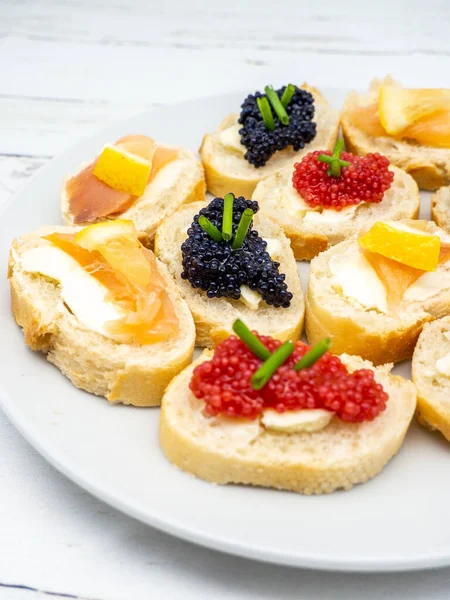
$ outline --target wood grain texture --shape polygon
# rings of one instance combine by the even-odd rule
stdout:
[[[450,5],[439,0],[424,3],[419,0],[373,3],[348,0],[338,3],[328,0],[312,5],[306,1],[287,0],[279,11],[270,0],[230,1],[225,5],[204,0],[195,0],[185,4],[178,0],[164,2],[115,0],[110,3],[103,0],[61,2],[57,0],[2,0],[0,10],[0,153],[53,155],[83,136],[115,119],[165,103],[238,89],[255,89],[268,82],[281,83],[294,76],[318,85],[341,86],[343,78],[348,86],[365,86],[372,77],[389,72],[414,85],[419,72],[422,85],[438,85],[447,68],[450,51],[446,35],[450,24]]]
[[[271,0],[229,0],[225,3],[208,0],[132,0],[0,0],[0,212],[13,193],[49,158],[100,127],[127,115],[170,102],[242,89],[255,90],[268,83],[279,84],[295,79],[323,86],[365,87],[372,77],[391,73],[409,85],[448,86],[450,3],[439,0],[379,0],[376,4],[352,0],[309,2],[302,0],[286,0],[282,5]],[[51,599],[42,590],[54,593],[59,600],[63,594],[98,600],[197,599],[352,599],[441,600],[448,598],[450,569],[418,574],[362,575],[323,574],[264,565],[205,550],[166,536],[124,516],[85,493],[52,469],[20,436],[0,412],[0,584],[27,586],[39,591],[0,586],[0,600]]]

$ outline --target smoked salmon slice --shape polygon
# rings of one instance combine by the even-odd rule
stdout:
[[[394,136],[398,139],[408,139],[413,140],[421,144],[436,147],[450,148],[450,110],[442,110],[433,114],[425,116],[406,128],[400,136]],[[389,135],[382,126],[378,111],[378,104],[377,102],[363,106],[353,106],[349,111],[349,117],[356,126],[370,135],[377,137]]]
[[[414,140],[424,145],[446,148],[450,148],[450,111],[440,111],[421,120],[407,128],[403,133],[402,137]]]
[[[173,304],[165,288],[165,283],[158,270],[156,259],[153,253],[142,246],[137,239],[137,234],[133,237],[124,235],[110,240],[102,247],[92,250],[82,247],[76,240],[76,234],[52,233],[45,238],[70,255],[92,276],[105,286],[111,295],[110,299],[126,311],[124,318],[107,323],[107,328],[110,332],[121,336],[127,343],[143,345],[154,343],[166,339],[177,332],[179,323]],[[126,265],[131,266],[127,275]]]
[[[68,199],[69,211],[73,215],[75,224],[92,223],[101,218],[120,215],[132,206],[137,197],[115,189],[104,183],[93,174],[96,160],[66,182],[66,194]],[[178,159],[178,150],[165,147],[157,147],[152,139],[142,135],[127,135],[117,141],[115,145],[121,147],[131,153],[153,162],[147,184],[151,182],[159,171],[170,162]]]
[[[368,260],[386,289],[388,304],[391,310],[395,310],[400,303],[406,291],[419,277],[423,275],[426,271],[409,266],[388,258],[377,253],[366,250],[362,250],[363,254]],[[450,258],[450,245],[441,245],[438,265],[447,262]]]
[[[136,198],[124,192],[122,192],[114,189],[104,183],[93,174],[95,161],[76,175],[68,180],[66,186],[66,192],[68,199],[70,212],[74,217],[74,223],[76,224],[93,222],[100,218],[122,213],[130,207]]]
[[[381,124],[378,112],[378,102],[366,105],[354,105],[349,111],[350,118],[357,127],[370,135],[377,137],[388,135]]]
[[[175,149],[164,147],[158,147],[156,150],[152,160],[152,167],[149,176],[148,183],[150,183],[155,177],[158,172],[169,163],[177,159],[178,155],[178,151]]]

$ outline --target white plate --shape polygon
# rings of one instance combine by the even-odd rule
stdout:
[[[281,564],[337,570],[402,570],[450,564],[450,522],[447,509],[450,505],[449,446],[437,435],[431,435],[413,424],[401,451],[377,478],[350,491],[319,497],[306,497],[290,493],[239,486],[218,487],[195,479],[173,468],[163,455],[158,444],[158,410],[111,406],[104,400],[77,390],[42,356],[32,352],[24,345],[22,333],[10,315],[8,283],[3,276],[0,286],[0,385],[1,405],[19,430],[42,455],[64,474],[99,498],[145,523],[190,541],[231,553]],[[60,223],[59,190],[62,177],[99,150],[102,144],[128,133],[145,133],[167,142],[198,149],[203,134],[214,129],[223,116],[239,107],[243,93],[221,97],[205,98],[155,110],[114,125],[83,142],[48,164],[17,194],[0,218],[0,263],[5,269],[9,245],[13,237],[44,224]],[[340,107],[345,90],[324,90],[331,102]],[[303,280],[307,275],[306,265],[301,265]],[[407,375],[409,366],[404,364],[401,368]]]

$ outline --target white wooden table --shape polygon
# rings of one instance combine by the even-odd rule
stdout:
[[[0,207],[20,185],[50,157],[109,122],[129,114],[174,101],[240,89],[252,91],[268,83],[306,80],[319,86],[364,87],[372,77],[391,73],[409,85],[449,87],[450,45],[450,4],[442,0],[380,0],[371,4],[360,0],[310,1],[173,0],[132,2],[127,0],[0,0]],[[317,573],[264,565],[211,552],[171,538],[130,519],[99,502],[57,473],[24,441],[0,411],[0,600],[76,597],[100,600],[181,599],[217,598],[302,599],[449,599],[450,569],[413,574],[355,575]]]

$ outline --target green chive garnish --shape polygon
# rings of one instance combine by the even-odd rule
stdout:
[[[332,342],[330,338],[325,338],[320,341],[307,352],[294,366],[294,370],[298,371],[312,366],[331,348]]]
[[[287,113],[276,92],[272,86],[265,86],[265,93],[278,117],[283,125],[289,125],[289,118]]]
[[[233,212],[233,207],[234,195],[231,193],[229,193],[224,196],[224,205],[222,223],[222,236],[225,241],[229,241],[232,236]]]
[[[234,240],[232,244],[232,249],[235,250],[239,249],[243,244],[245,240],[247,233],[249,229],[254,212],[250,208],[246,208],[243,212],[237,228]]]
[[[273,131],[275,128],[275,124],[273,116],[268,99],[266,97],[257,98],[257,103],[264,122],[266,128]]]
[[[222,235],[215,225],[206,217],[203,215],[201,215],[198,220],[198,222],[201,228],[208,233],[209,236],[217,242],[221,242],[223,238],[222,239]]]
[[[262,360],[267,360],[271,355],[271,353],[266,347],[259,339],[256,335],[254,335],[244,323],[238,318],[233,325],[233,330],[236,334],[241,340],[256,356]]]
[[[288,84],[286,87],[284,92],[281,98],[281,102],[284,107],[286,108],[289,104],[292,98],[295,93],[295,86],[292,84]]]
[[[329,167],[327,170],[327,175],[334,177],[340,177],[341,173],[341,167],[347,167],[351,164],[347,161],[341,160],[340,156],[343,150],[344,144],[343,138],[339,138],[337,141],[331,157],[327,155],[321,154],[317,157],[320,162],[328,163]]]
[[[287,341],[280,346],[263,364],[254,374],[251,379],[251,384],[254,390],[259,390],[264,387],[276,371],[289,357],[294,351],[295,347],[294,343]]]

